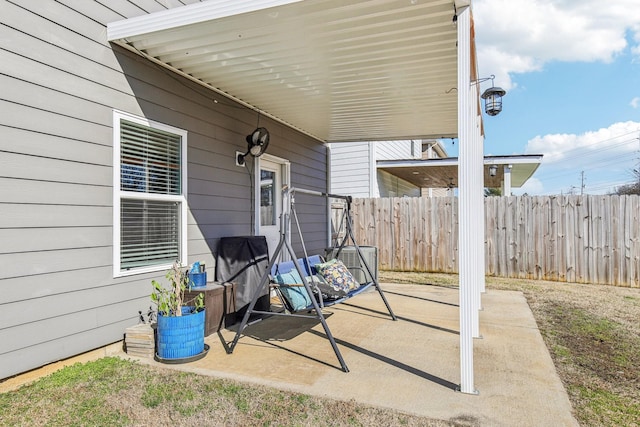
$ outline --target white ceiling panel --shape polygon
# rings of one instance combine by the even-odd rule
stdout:
[[[457,29],[453,22],[454,0],[386,0],[224,1],[212,0],[108,24],[109,40],[142,53],[169,67],[302,131],[320,140],[328,142],[453,137],[457,135],[457,90],[452,90],[457,84]]]

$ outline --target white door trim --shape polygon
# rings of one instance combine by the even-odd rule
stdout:
[[[260,180],[261,160],[265,160],[269,162],[275,163],[281,166],[281,188],[277,189],[280,195],[283,185],[290,186],[290,161],[286,159],[264,153],[262,156],[255,158],[256,162],[255,166],[254,181],[254,235],[261,235],[260,222],[260,203],[261,185]],[[280,225],[280,218],[277,219],[277,224]],[[282,209],[281,204],[279,209]]]

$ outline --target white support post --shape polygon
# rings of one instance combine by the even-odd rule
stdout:
[[[486,235],[485,225],[486,227],[485,215],[484,178],[484,137],[481,132],[482,126],[482,113],[479,111],[477,118],[477,133],[479,140],[480,151],[478,163],[480,168],[480,172],[481,176],[478,182],[483,182],[482,187],[478,193],[480,209],[480,218],[481,230],[479,246],[480,248],[480,257],[479,261],[480,271],[480,283],[479,290],[481,294],[486,292],[486,261],[485,263],[486,255],[485,249]],[[482,302],[480,299],[480,305],[479,309],[482,310]]]
[[[474,152],[473,163],[475,174],[473,193],[474,197],[474,210],[475,214],[473,219],[474,223],[474,252],[475,256],[474,273],[473,277],[475,305],[476,313],[473,318],[473,334],[474,338],[483,338],[480,332],[479,319],[479,312],[482,308],[482,294],[485,290],[485,233],[484,202],[484,150],[483,137],[481,133],[481,126],[482,118],[481,113],[474,107],[472,116],[474,143]],[[473,84],[472,99],[476,100],[479,99],[479,84]]]
[[[475,174],[474,138],[475,120],[474,122],[476,103],[472,98],[472,93],[478,93],[471,88],[471,36],[470,32],[471,12],[469,7],[458,9],[457,27],[458,31],[458,127],[459,151],[458,182],[459,194],[458,204],[459,226],[459,258],[460,300],[459,304],[460,320],[460,365],[461,371],[460,392],[477,395],[474,384],[473,341],[474,317],[478,316],[477,303],[473,295],[477,290],[473,283],[476,272],[477,258],[474,251],[476,244],[478,230],[474,226],[478,210],[476,206],[477,202],[476,191],[482,192],[483,179],[478,180]]]
[[[503,196],[511,196],[511,175],[512,165],[505,165],[504,168],[504,172],[503,185],[502,192]]]
[[[472,289],[471,295],[473,302],[473,315],[471,316],[472,334],[474,338],[479,338],[479,317],[475,314],[480,308],[479,285],[477,273],[479,252],[478,251],[478,235],[475,231],[479,225],[479,215],[480,211],[475,208],[471,208],[471,215],[469,219],[471,233],[469,237],[470,245],[470,272],[469,283]],[[482,147],[479,140],[479,136],[476,131],[477,119],[476,108],[474,107],[469,113],[469,124],[470,160],[466,163],[472,177],[467,191],[471,194],[468,195],[472,207],[476,207],[478,203],[478,198],[481,193],[477,193],[475,183],[484,181],[482,173],[483,163],[478,164],[477,160],[478,156],[482,151]],[[470,98],[471,102],[478,99],[478,83],[472,82],[470,85]]]

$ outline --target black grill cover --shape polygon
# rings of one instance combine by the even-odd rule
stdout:
[[[236,282],[236,311],[242,315],[250,303],[263,275],[267,269],[269,262],[267,242],[265,236],[240,236],[236,237],[222,237],[219,243],[216,264],[216,277],[219,282]],[[270,306],[268,285],[262,293],[255,307],[256,310],[268,311]]]

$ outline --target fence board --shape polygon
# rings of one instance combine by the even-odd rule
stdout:
[[[485,268],[488,275],[517,278],[532,278],[584,283],[596,283],[635,287],[640,287],[640,196],[594,195],[490,197],[485,199]],[[379,268],[389,270],[420,271],[458,273],[458,222],[457,199],[452,197],[430,198],[399,198],[355,199],[353,205],[354,231],[359,244],[377,246],[379,250]]]

